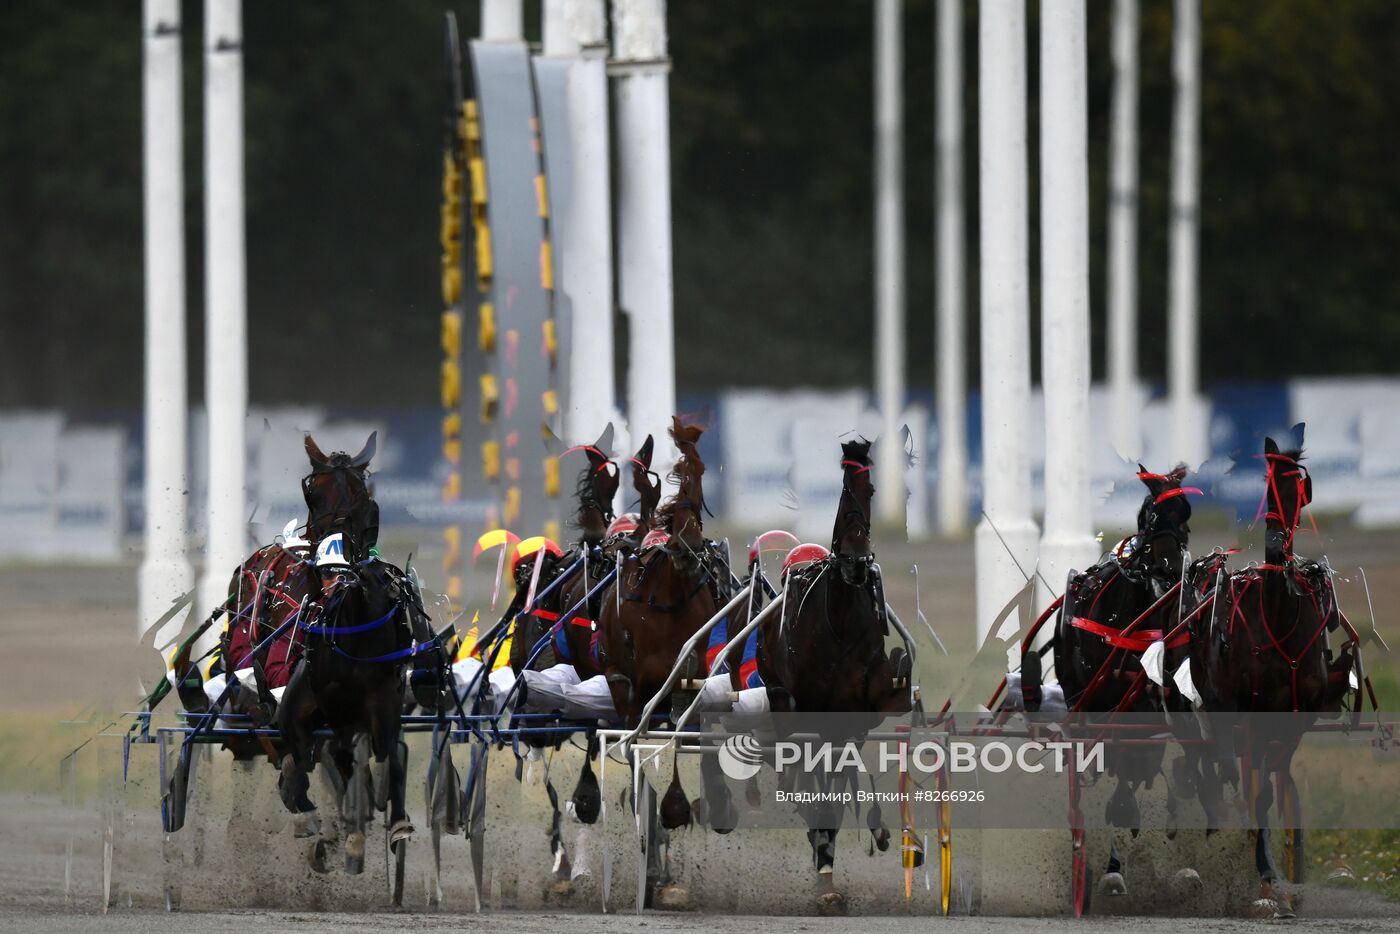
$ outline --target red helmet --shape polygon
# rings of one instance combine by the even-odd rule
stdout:
[[[533,557],[542,551],[547,552],[558,558],[563,556],[563,551],[558,544],[544,536],[535,536],[523,540],[516,546],[515,553],[511,560],[511,573],[515,573],[522,561]]]
[[[640,525],[640,516],[636,513],[626,513],[616,517],[607,528],[606,537],[611,538],[621,535],[630,535],[636,532]]]
[[[647,533],[641,544],[642,549],[654,546],[665,546],[669,541],[669,533],[662,529],[653,529]]]
[[[782,574],[786,575],[790,569],[804,567],[827,559],[830,554],[830,550],[820,544],[810,543],[798,545],[789,552],[782,563]]]
[[[775,529],[763,533],[756,538],[749,550],[749,564],[755,563],[763,553],[779,550],[784,546],[790,549],[799,545],[800,541],[796,536],[789,532],[779,529]]]

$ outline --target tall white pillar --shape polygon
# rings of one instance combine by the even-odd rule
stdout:
[[[900,424],[905,392],[904,332],[905,298],[904,198],[903,187],[902,0],[876,0],[874,14],[876,194],[875,201],[876,404],[881,417],[882,453],[877,462],[877,509],[881,521],[892,526],[904,524],[906,500],[904,458],[899,448]]]
[[[664,0],[612,0],[613,36],[616,80],[618,264],[620,302],[629,319],[627,390],[628,421],[633,439],[654,433],[658,442],[657,463],[664,465],[673,460],[673,449],[665,433],[675,411],[675,383],[668,79],[669,68]]]
[[[485,40],[520,40],[523,36],[523,0],[482,0],[481,9],[481,38]]]
[[[936,285],[938,469],[938,525],[945,536],[965,535],[969,522],[966,425],[966,361],[964,211],[963,204],[962,33],[961,0],[937,0],[936,109],[937,232]]]
[[[976,619],[979,644],[986,637],[997,614],[1021,590],[1035,565],[1038,531],[1032,517],[1029,445],[1030,354],[1028,292],[1026,64],[1025,7],[1019,0],[981,0],[979,16],[979,148],[981,348],[983,517],[975,531],[977,602]]]
[[[1046,441],[1044,534],[1040,544],[1041,606],[1062,593],[1068,571],[1088,569],[1100,553],[1092,532],[1092,508],[1090,498],[1090,369],[1087,76],[1085,0],[1045,0],[1040,10],[1040,178],[1042,365]]]
[[[187,525],[186,502],[188,484],[185,292],[181,19],[180,0],[145,0],[143,7],[143,42],[144,208],[145,244],[144,555],[139,574],[138,635],[143,635],[193,584],[193,569],[187,555]],[[155,639],[159,649],[171,643],[182,621],[179,617]]]
[[[200,610],[206,612],[226,599],[230,575],[248,553],[245,428],[247,400],[246,276],[244,209],[242,37],[240,0],[205,0],[205,247],[206,365],[205,400],[208,442],[208,489],[206,563]]]
[[[1141,456],[1142,448],[1137,352],[1137,226],[1138,178],[1137,125],[1139,17],[1137,0],[1115,0],[1112,39],[1113,81],[1111,115],[1109,216],[1108,221],[1108,374],[1110,391],[1111,441],[1118,455],[1131,461]]]
[[[561,237],[564,289],[570,299],[572,315],[570,377],[565,428],[570,444],[591,443],[607,423],[615,419],[611,197],[607,72],[607,26],[604,0],[545,0],[544,43],[545,55],[574,58],[569,67],[568,96],[570,156],[570,208]]]
[[[1171,418],[1172,458],[1197,466],[1207,457],[1206,426],[1199,397],[1199,354],[1197,292],[1199,181],[1199,81],[1200,75],[1199,0],[1174,0],[1173,68],[1176,86],[1173,126],[1169,303],[1169,389]]]

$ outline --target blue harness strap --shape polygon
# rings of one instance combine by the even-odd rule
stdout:
[[[393,661],[412,657],[437,646],[437,639],[421,643],[414,646],[377,656],[363,657],[351,655],[335,645],[331,646],[332,650],[344,658],[359,663],[375,663]]]
[[[339,627],[335,626],[320,626],[304,623],[300,624],[300,628],[305,632],[315,635],[346,635],[369,631],[380,627],[389,622],[401,607],[400,601],[396,601],[387,613],[373,621],[359,625]]]

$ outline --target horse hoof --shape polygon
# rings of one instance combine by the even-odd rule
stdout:
[[[845,916],[847,912],[847,899],[843,893],[835,891],[820,893],[817,898],[817,912],[823,916]]]
[[[1355,879],[1353,869],[1346,863],[1340,859],[1334,859],[1331,863],[1326,876],[1326,881],[1351,880]]]
[[[874,843],[878,851],[885,852],[889,849],[891,833],[887,828],[882,827],[873,833]]]
[[[1110,896],[1125,896],[1127,892],[1126,882],[1122,874],[1118,872],[1109,872],[1104,874],[1100,882],[1100,890],[1103,895]]]
[[[1260,898],[1255,900],[1251,903],[1249,912],[1252,917],[1258,919],[1272,919],[1276,917],[1279,906],[1275,900],[1268,898]]]
[[[415,832],[415,828],[409,819],[403,819],[395,822],[390,828],[389,833],[389,841],[391,845],[407,840],[411,839]]]
[[[292,822],[294,837],[300,839],[313,837],[318,835],[320,831],[320,822],[316,811],[298,813],[293,816]]]
[[[1192,868],[1182,868],[1176,872],[1173,878],[1173,884],[1177,895],[1182,896],[1199,894],[1203,889],[1203,880],[1197,871]]]
[[[653,903],[653,908],[666,911],[688,911],[693,910],[694,906],[689,890],[681,885],[673,883],[659,887],[654,894]]]
[[[312,845],[308,854],[308,861],[311,868],[319,874],[325,874],[329,872],[329,866],[327,862],[327,846],[325,840],[317,840]]]

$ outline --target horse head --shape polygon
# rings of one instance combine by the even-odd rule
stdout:
[[[871,521],[871,503],[875,490],[871,477],[873,463],[870,457],[871,442],[861,439],[842,443],[843,488],[832,537],[832,552],[843,579],[850,585],[862,585],[867,578],[874,557],[870,543]]]
[[[681,454],[669,477],[678,484],[678,490],[657,513],[657,525],[666,529],[672,540],[684,543],[691,551],[698,551],[703,545],[702,513],[706,510],[701,479],[706,467],[697,450],[697,442],[705,430],[702,426],[684,424],[679,416],[674,416],[670,434]]]
[[[372,432],[360,452],[353,456],[341,451],[326,455],[308,432],[305,437],[305,447],[312,470],[302,481],[303,495],[309,511],[306,537],[313,546],[330,534],[340,531],[349,535],[353,548],[363,556],[377,540],[378,526],[378,509],[368,486],[369,473],[368,468],[377,446],[377,432]]]
[[[651,470],[654,442],[653,436],[648,435],[638,452],[631,458],[633,485],[639,496],[640,525],[643,530],[650,529],[654,523],[657,509],[661,496],[661,486],[659,477]]]
[[[1311,480],[1306,467],[1301,464],[1304,424],[1300,423],[1292,428],[1293,437],[1288,448],[1282,450],[1272,437],[1265,437],[1264,454],[1266,465],[1266,561],[1272,564],[1282,564],[1293,556],[1293,542],[1303,508],[1311,502],[1312,496]]]
[[[578,505],[576,521],[581,533],[582,541],[590,545],[600,544],[606,536],[607,528],[614,518],[612,503],[619,486],[619,475],[617,465],[606,453],[606,440],[611,434],[611,428],[594,445],[582,445],[569,450],[583,450],[589,463],[580,472],[576,486]]]
[[[1192,510],[1186,495],[1190,493],[1201,493],[1199,489],[1181,486],[1188,470],[1183,464],[1165,475],[1150,472],[1140,463],[1138,477],[1148,489],[1137,518],[1137,533],[1139,553],[1146,555],[1149,570],[1166,578],[1174,579],[1180,575],[1182,558],[1189,541],[1189,521]]]

